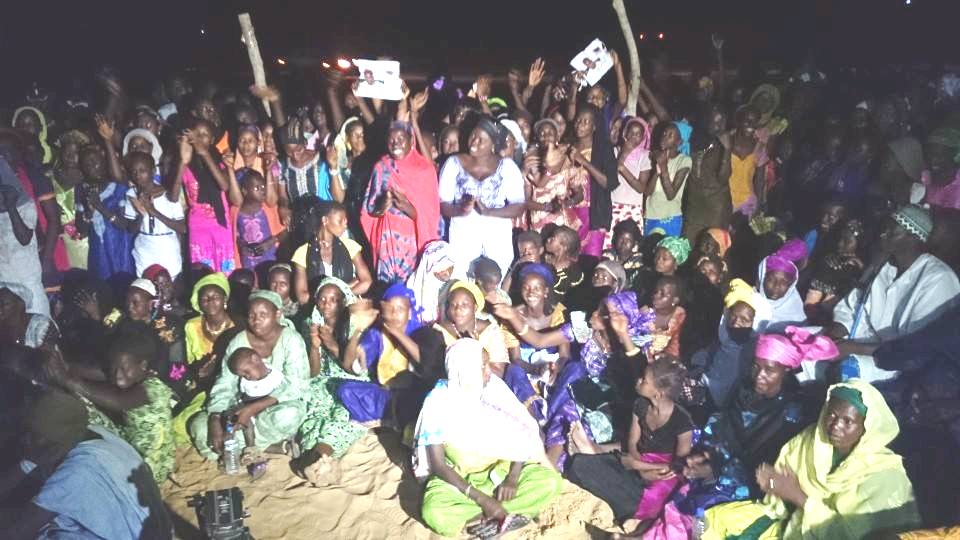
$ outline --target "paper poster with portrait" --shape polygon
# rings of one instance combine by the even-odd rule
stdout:
[[[398,61],[356,59],[352,60],[359,71],[359,76],[356,95],[360,97],[395,101],[399,101],[403,96],[400,74],[400,66]]]
[[[599,82],[602,78],[613,66],[613,61],[604,43],[599,38],[593,40],[586,48],[574,57],[570,64],[577,72],[583,73],[584,76],[580,86],[593,86]]]

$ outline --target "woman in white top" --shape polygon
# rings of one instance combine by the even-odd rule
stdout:
[[[505,134],[489,118],[481,118],[469,139],[468,152],[449,157],[441,169],[439,191],[442,215],[450,221],[449,238],[457,268],[467,268],[471,261],[482,255],[489,257],[497,263],[502,273],[506,274],[513,260],[512,228],[514,219],[524,211],[525,196],[522,172],[510,158],[501,158],[499,154],[505,142]]]
[[[651,176],[650,145],[651,135],[649,125],[641,117],[633,117],[626,122],[623,128],[621,146],[617,149],[619,185],[611,192],[612,210],[612,220],[605,244],[605,249],[612,247],[613,230],[617,224],[630,218],[639,223],[643,232],[644,206],[644,196]]]
[[[151,155],[138,151],[131,151],[125,156],[124,161],[128,176],[136,188],[127,191],[123,206],[123,219],[127,221],[128,230],[137,234],[134,241],[133,256],[137,276],[142,276],[145,270],[156,263],[168,270],[171,279],[175,279],[182,271],[182,264],[180,236],[186,233],[185,215],[181,204],[170,200],[165,189],[154,182],[154,173],[156,165]]]

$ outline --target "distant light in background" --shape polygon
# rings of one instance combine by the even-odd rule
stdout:
[[[341,58],[337,60],[337,65],[339,69],[345,70],[350,68],[352,64],[349,60],[342,58]]]
[[[277,61],[278,64],[282,65],[286,65],[287,62],[282,58],[278,58]]]
[[[201,35],[205,35],[205,30],[206,29],[202,28],[200,30]]]
[[[662,32],[658,34],[658,39],[663,40],[664,38],[664,33]]]
[[[646,34],[642,33],[638,35],[640,40],[644,40],[645,39],[645,35]]]
[[[331,64],[328,64],[330,63],[324,61],[323,63],[322,61],[322,67],[326,69],[327,69],[331,68]]]
[[[905,5],[911,5],[912,1],[913,0],[905,0]]]

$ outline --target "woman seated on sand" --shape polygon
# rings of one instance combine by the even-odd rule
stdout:
[[[789,441],[781,451],[775,465],[763,464],[756,471],[757,483],[766,496],[761,502],[732,502],[711,508],[705,513],[706,529],[703,539],[755,538],[762,539],[798,538],[858,539],[868,537],[872,531],[902,530],[917,526],[920,522],[911,484],[902,465],[902,459],[885,447],[899,434],[898,423],[881,395],[873,386],[859,379],[831,386],[819,421]]]
[[[220,372],[211,390],[205,413],[197,414],[190,422],[190,434],[199,453],[207,459],[214,460],[222,454],[224,439],[232,436],[242,448],[246,440],[239,435],[242,427],[249,427],[254,418],[253,429],[255,449],[282,451],[286,441],[291,440],[299,428],[304,416],[304,404],[302,398],[309,371],[307,353],[303,339],[283,316],[281,298],[275,292],[259,290],[250,295],[247,329],[236,336],[229,344],[223,358]],[[240,377],[229,369],[228,360],[239,348],[253,349],[271,371],[277,371],[283,375],[283,382],[266,398],[241,406],[239,389]],[[224,429],[229,422],[237,428],[230,434]]]
[[[426,483],[421,512],[425,523],[438,534],[450,537],[457,536],[468,524],[467,533],[477,537],[486,537],[516,529],[526,524],[559,494],[562,484],[561,475],[542,463],[546,461],[537,424],[505,384],[491,373],[488,356],[479,340],[464,338],[455,342],[446,352],[447,379],[440,380],[427,397],[417,423],[414,461],[415,475]]]

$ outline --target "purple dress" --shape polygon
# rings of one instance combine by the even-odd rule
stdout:
[[[248,215],[241,212],[237,212],[237,230],[239,238],[244,242],[250,244],[262,242],[271,236],[269,223],[265,212],[262,207],[254,215]],[[244,268],[253,269],[259,264],[264,261],[271,261],[276,259],[276,245],[275,245],[264,251],[263,255],[259,256],[241,254],[241,266]]]

